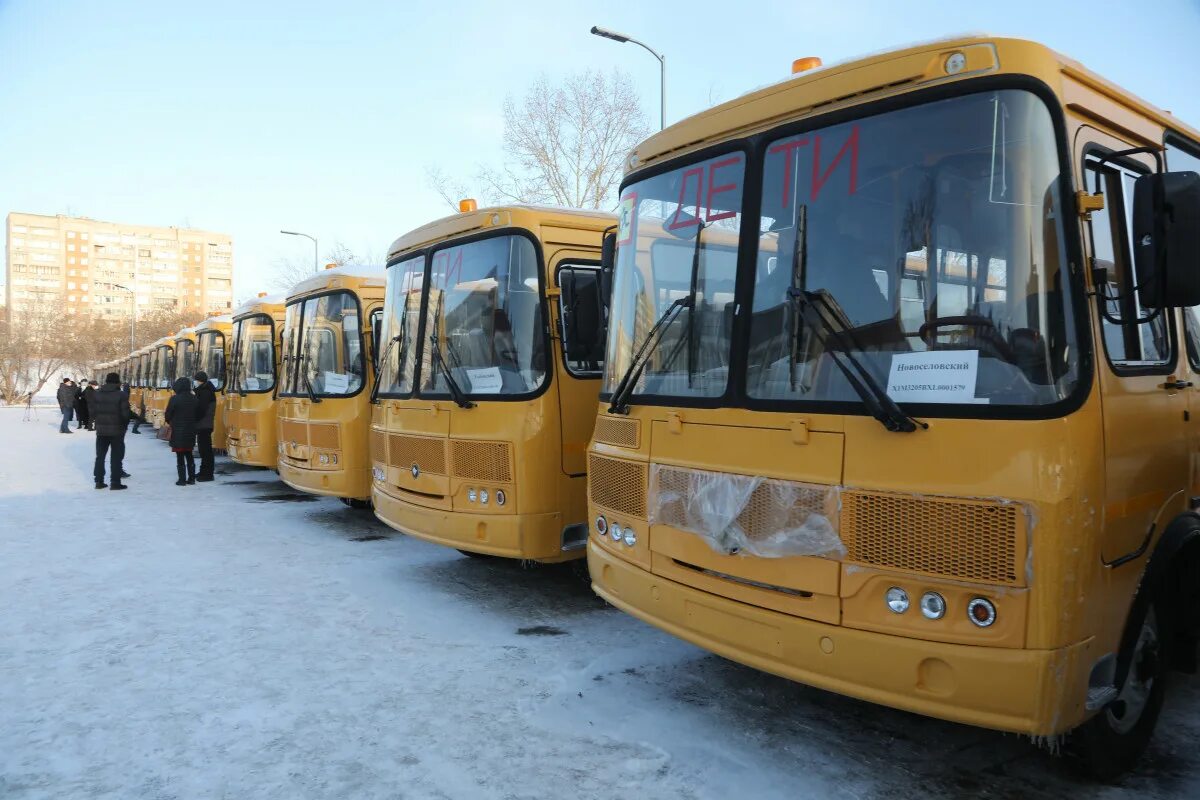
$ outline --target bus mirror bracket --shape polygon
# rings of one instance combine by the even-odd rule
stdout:
[[[605,230],[602,240],[601,255],[601,267],[600,282],[602,305],[608,306],[611,296],[616,255],[616,233],[615,226]]]

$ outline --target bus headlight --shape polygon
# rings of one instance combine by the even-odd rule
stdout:
[[[636,534],[632,528],[627,526],[624,530],[623,539],[625,546],[633,547],[636,544],[637,540]]]
[[[375,480],[380,481],[384,481],[386,477],[386,473],[383,469],[375,466],[372,470],[372,473]]]
[[[996,618],[996,612],[994,604],[985,598],[980,597],[976,597],[969,602],[967,608],[968,617],[975,625],[982,628],[991,626],[994,622]]]
[[[617,522],[612,522],[609,527],[610,534],[613,541],[617,542],[621,540],[624,532],[621,526]]]
[[[330,462],[329,455],[322,452],[319,456],[318,460],[321,465],[328,465]]]
[[[478,498],[477,492],[474,488],[470,488],[467,492],[467,498],[469,502],[476,502]]]
[[[907,611],[910,606],[909,598],[906,591],[899,587],[891,587],[886,591],[885,598],[887,605],[891,611],[897,614],[901,614]]]
[[[495,502],[499,505],[503,506],[506,502],[506,493],[502,490],[496,490],[495,495]]]
[[[479,502],[482,504],[487,504],[489,499],[489,492],[485,489],[480,489],[479,494]]]
[[[941,619],[946,614],[946,603],[943,597],[939,594],[935,592],[927,592],[920,598],[920,608],[922,613],[927,619],[934,620]]]

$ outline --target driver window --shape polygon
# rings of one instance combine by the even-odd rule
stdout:
[[[1099,185],[1104,197],[1105,208],[1091,213],[1090,225],[1091,253],[1093,276],[1103,276],[1103,283],[1098,285],[1104,296],[1096,298],[1101,311],[1101,325],[1105,347],[1110,363],[1117,369],[1167,365],[1172,357],[1165,314],[1156,314],[1147,320],[1150,313],[1141,308],[1133,280],[1129,245],[1131,224],[1133,184],[1136,176],[1129,171],[1092,163],[1087,170],[1089,189]]]

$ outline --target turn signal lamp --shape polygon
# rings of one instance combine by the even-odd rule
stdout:
[[[337,267],[337,263],[327,263],[324,268],[325,270],[329,270],[333,269]]]
[[[988,627],[992,625],[996,618],[996,610],[994,604],[987,599],[980,597],[976,597],[969,602],[967,609],[969,617],[972,623],[979,627]]]
[[[819,57],[811,56],[795,59],[792,63],[792,74],[797,74],[811,70],[822,66],[822,61]]]
[[[468,198],[460,200],[459,205],[459,209],[460,213],[469,213],[477,210],[477,203],[475,199]]]

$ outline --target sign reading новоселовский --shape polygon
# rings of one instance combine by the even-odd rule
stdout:
[[[975,403],[982,402],[975,397],[979,351],[975,350],[918,352],[893,355],[888,378],[887,393],[896,402],[931,403]]]

